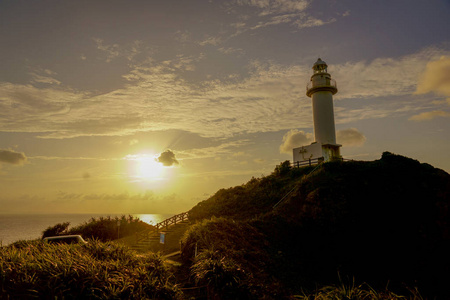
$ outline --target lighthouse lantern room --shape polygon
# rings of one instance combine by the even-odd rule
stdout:
[[[314,131],[315,142],[310,145],[293,149],[294,164],[301,164],[315,160],[329,161],[341,158],[340,153],[340,145],[336,143],[336,139],[333,104],[333,95],[338,92],[336,82],[327,71],[327,64],[319,58],[312,68],[314,72],[306,89],[306,95],[312,99],[312,104]]]

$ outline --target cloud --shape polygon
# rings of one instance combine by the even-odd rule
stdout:
[[[426,68],[421,77],[417,86],[416,94],[423,94],[431,92],[449,97],[450,97],[450,56],[441,56],[438,60],[434,60],[427,63]]]
[[[222,47],[217,49],[218,51],[224,54],[233,54],[239,56],[245,53],[245,51],[241,48],[235,48],[231,47],[225,48],[226,47]]]
[[[252,8],[253,11],[246,10],[246,14],[242,14],[240,10],[230,9],[238,15],[239,22],[230,23],[230,27],[236,31],[229,37],[234,37],[251,30],[255,30],[266,27],[286,24],[299,29],[326,25],[337,21],[337,18],[330,18],[327,20],[321,20],[311,15],[307,10],[310,6],[311,1],[303,0],[237,0],[232,3],[238,6],[242,6]],[[245,19],[245,23],[241,21]]]
[[[211,45],[216,46],[222,43],[222,38],[220,37],[208,36],[210,37],[206,37],[205,39],[198,43],[198,44],[202,46]]]
[[[280,148],[280,153],[283,153],[292,154],[292,149],[296,147],[300,147],[301,146],[310,144],[313,140],[313,135],[310,133],[306,133],[303,131],[299,131],[295,129],[291,129],[290,131],[286,133],[283,137],[283,143],[280,145],[279,150]]]
[[[167,150],[163,152],[160,155],[157,159],[157,161],[161,163],[165,166],[169,166],[178,165],[179,163],[175,156],[174,152],[171,151],[171,150]]]
[[[61,83],[61,82],[54,78],[49,76],[44,75],[40,75],[36,73],[30,73],[33,79],[32,81],[36,83],[46,84],[53,85],[51,84],[60,85]],[[51,75],[50,73],[49,75]]]
[[[429,60],[440,56],[447,51],[433,48],[428,48],[416,53],[397,58],[378,58],[368,62],[364,61],[352,62],[336,65],[331,64],[328,69],[333,77],[337,80],[337,84],[339,91],[335,97],[336,99],[355,98],[384,97],[394,95],[412,95],[416,89],[417,83],[417,79],[424,70]]]
[[[27,162],[27,158],[24,153],[18,152],[11,150],[0,149],[0,163],[4,163],[16,165],[22,165],[26,163]]]
[[[48,207],[51,207],[55,211],[80,209],[81,206],[83,211],[105,213],[117,213],[133,211],[151,211],[154,213],[172,213],[187,210],[191,208],[193,204],[191,200],[181,197],[176,194],[157,194],[151,190],[146,190],[145,192],[139,193],[131,193],[127,191],[120,193],[84,193],[60,191],[39,202],[49,201],[45,208],[48,213]],[[24,197],[23,203],[28,207],[35,203],[28,197]],[[32,207],[34,212],[43,210],[42,205],[39,207]],[[15,199],[11,201],[12,205],[17,200]],[[0,204],[3,204],[2,199],[0,196]]]
[[[106,45],[102,39],[98,38],[92,38],[96,45],[96,48],[106,54],[106,59],[104,60],[108,63],[116,58],[120,57],[124,57],[129,61],[133,60],[134,57],[142,52],[143,45],[142,41],[136,40],[126,45],[113,44],[111,45]],[[82,54],[81,59],[86,60],[86,56]]]
[[[355,128],[347,128],[349,129],[338,130],[336,133],[336,138],[338,143],[343,145],[345,147],[356,147],[363,146],[366,140],[366,138],[363,133],[362,133],[358,130]]]
[[[309,1],[303,0],[244,0],[237,0],[236,4],[240,5],[251,6],[258,8],[260,10],[259,15],[263,16],[268,15],[274,14],[285,13],[300,12],[305,10],[309,5]]]
[[[309,17],[299,19],[294,22],[293,22],[299,29],[304,28],[316,27],[325,25],[333,23],[337,21],[337,19],[335,18],[330,18],[330,19],[326,21],[310,16],[307,16]]]
[[[409,120],[414,121],[426,121],[431,120],[438,117],[450,117],[450,112],[435,110],[436,111],[425,112],[415,115],[411,116],[409,119]]]
[[[129,145],[131,146],[139,143],[139,140],[137,139],[133,139],[129,141]]]
[[[106,62],[110,62],[115,58],[119,56],[119,45],[117,44],[109,45],[105,45],[103,40],[98,38],[93,38],[93,39],[96,44],[97,49],[102,51],[106,53]]]
[[[45,86],[39,88],[29,84],[0,83],[0,130],[6,132],[39,132],[40,138],[69,138],[81,136],[123,136],[148,131],[184,130],[209,138],[233,137],[240,134],[286,130],[293,128],[312,128],[311,101],[306,97],[304,88],[311,75],[310,65],[285,65],[255,60],[248,64],[246,77],[215,79],[193,82],[182,76],[183,72],[193,70],[203,57],[177,56],[170,60],[156,62],[152,60],[133,65],[133,69],[123,76],[127,83],[121,88],[102,94],[93,94],[70,89],[63,86]],[[417,79],[425,68],[431,57],[440,57],[445,50],[432,49],[396,59],[377,59],[371,62],[350,62],[338,65],[330,64],[329,71],[337,81],[339,91],[336,95],[336,121],[340,124],[354,120],[378,118],[420,110],[430,103],[429,99],[410,96],[416,89]],[[338,107],[341,99],[356,99],[350,107]],[[375,97],[384,98],[389,97],[395,101],[366,100]]]
[[[231,155],[233,156],[240,147],[245,146],[250,144],[250,140],[238,140],[234,141],[229,141],[221,143],[218,145],[209,147],[197,148],[193,148],[186,150],[176,152],[178,156],[183,158],[183,160],[196,159],[213,158],[216,160],[220,160],[222,156],[226,155],[227,156]]]

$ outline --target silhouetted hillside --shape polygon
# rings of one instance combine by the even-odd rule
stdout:
[[[450,227],[449,223],[450,187],[450,174],[426,164],[422,164],[415,160],[385,152],[380,160],[368,162],[357,161],[324,163],[317,168],[291,169],[286,162],[275,169],[274,174],[261,178],[254,178],[244,185],[218,191],[214,196],[200,203],[190,211],[190,219],[195,220],[209,219],[214,216],[235,220],[216,219],[198,224],[186,237],[184,255],[190,257],[194,241],[202,249],[215,249],[250,271],[259,268],[274,278],[271,282],[277,282],[295,292],[305,287],[336,282],[337,274],[355,278],[381,288],[389,282],[394,289],[417,286],[426,295],[441,296],[450,294],[447,287],[450,280]],[[231,228],[222,224],[234,224],[233,232],[239,232],[240,238],[254,241],[251,253],[245,256],[247,245],[231,238],[220,238],[220,228]],[[233,249],[241,255],[235,256],[224,249]],[[260,263],[261,257],[267,258]]]

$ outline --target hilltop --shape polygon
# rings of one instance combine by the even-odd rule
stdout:
[[[405,287],[418,287],[423,295],[450,297],[447,286],[450,281],[450,226],[449,222],[450,188],[450,175],[444,171],[406,157],[385,152],[379,160],[371,161],[328,162],[317,167],[291,168],[289,162],[284,162],[268,176],[252,179],[243,185],[220,190],[213,196],[193,207],[189,213],[190,219],[197,223],[186,233],[183,244],[183,256],[186,263],[191,263],[198,282],[211,282],[213,270],[220,273],[221,282],[214,282],[215,292],[232,297],[237,294],[251,297],[278,297],[301,293],[302,289],[336,283],[338,276],[342,278],[354,278],[359,282],[365,282],[376,288],[390,287],[397,292],[405,292]],[[197,259],[192,259],[195,246],[200,254]]]
[[[58,234],[80,234],[91,239],[88,245],[55,245],[39,241],[20,241],[2,249],[0,257],[0,298],[55,298],[142,299],[359,299],[396,299],[403,295],[408,299],[449,299],[450,265],[450,215],[450,175],[442,170],[406,157],[385,152],[378,161],[336,161],[303,168],[292,168],[289,161],[281,163],[270,175],[252,179],[248,182],[239,186],[220,190],[210,198],[197,204],[189,212],[190,225],[169,228],[163,250],[176,251],[181,236],[181,257],[165,257],[148,251],[162,248],[150,246],[137,255],[124,241],[137,241],[134,233],[152,229],[138,219],[131,217],[94,219],[74,228],[69,228],[69,223],[58,224],[45,230],[43,236]],[[122,240],[111,242],[116,236],[119,222]],[[52,285],[46,284],[50,277]]]

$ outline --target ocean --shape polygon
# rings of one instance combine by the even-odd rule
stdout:
[[[0,246],[5,246],[20,240],[27,240],[40,238],[44,230],[59,223],[70,222],[70,227],[76,226],[88,221],[92,218],[104,217],[111,216],[111,217],[122,216],[123,214],[0,214]],[[154,225],[174,215],[174,214],[129,214],[131,215],[149,224]]]

